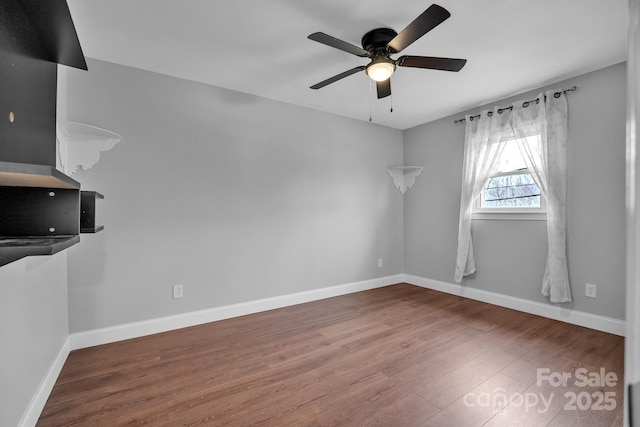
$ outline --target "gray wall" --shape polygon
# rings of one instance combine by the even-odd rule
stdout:
[[[11,263],[0,268],[0,367],[0,426],[17,426],[52,364],[61,350],[68,336],[67,273],[67,254],[63,252],[50,257],[31,257]]]
[[[463,113],[402,132],[199,84],[90,59],[88,73],[68,69],[68,118],[121,133],[124,139],[91,170],[74,175],[86,189],[100,190],[107,198],[98,202],[99,222],[107,227],[101,234],[83,236],[80,244],[52,257],[28,258],[0,268],[0,339],[5,344],[0,351],[0,425],[16,425],[69,334],[75,332],[405,272],[452,283],[455,258],[464,126],[452,124]],[[569,94],[569,264],[575,302],[568,307],[624,320],[624,211],[625,65],[621,64],[550,86],[564,88],[576,84],[581,90]],[[463,285],[541,302],[540,285],[546,253],[545,224],[539,221],[474,221],[473,230],[479,272]],[[403,199],[387,174],[386,167],[403,163],[403,138],[405,162],[426,167]],[[584,298],[584,282],[598,283],[598,299]],[[171,300],[171,284],[185,285],[185,298]],[[531,99],[540,89],[511,99]],[[377,259],[383,257],[384,268],[376,268]],[[489,105],[510,103],[510,98]]]
[[[455,264],[465,124],[454,124],[453,120],[495,105],[509,105],[512,100],[532,99],[543,90],[578,86],[579,90],[568,94],[569,111],[568,134],[568,262],[574,302],[563,306],[624,320],[625,264],[625,137],[626,71],[623,63],[511,98],[410,129],[404,132],[404,156],[408,163],[425,167],[413,188],[406,193],[404,213],[405,241],[405,273],[452,283]],[[472,226],[477,273],[462,282],[465,286],[540,302],[547,301],[540,293],[547,251],[546,225],[544,221],[518,221],[474,220]],[[584,297],[585,282],[598,284],[598,299]]]
[[[104,128],[122,135],[122,142],[103,154],[99,163],[88,171],[74,175],[85,189],[99,190],[106,198],[98,202],[99,220],[106,230],[82,238],[82,242],[69,250],[69,299],[71,332],[87,330],[397,274],[403,269],[403,201],[385,169],[402,163],[403,135],[400,131],[175,78],[90,59],[88,72],[69,69],[67,77],[68,119]],[[171,300],[171,285],[184,284],[184,299]],[[384,258],[384,268],[377,268],[377,258]]]

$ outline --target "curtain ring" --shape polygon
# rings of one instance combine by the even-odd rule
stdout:
[[[471,121],[475,120],[474,119],[474,116],[470,116],[469,119]]]
[[[536,99],[536,104],[539,104],[540,99],[538,99],[540,98]]]
[[[488,117],[491,117],[493,115],[493,111],[488,111],[488,114],[487,112]]]
[[[529,105],[529,101],[525,101],[522,105],[523,108],[527,108]]]
[[[561,94],[560,92],[555,92],[553,96],[555,97],[553,98],[559,98]]]
[[[502,114],[503,110],[501,107],[499,110],[498,108],[498,113],[501,114]]]

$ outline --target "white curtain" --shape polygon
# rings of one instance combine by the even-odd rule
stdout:
[[[542,294],[550,298],[551,303],[571,302],[566,252],[566,174],[567,104],[565,95],[560,91],[549,91],[532,102],[515,102],[511,110],[504,110],[501,114],[496,106],[492,112],[482,111],[479,118],[466,117],[466,127],[457,256],[454,280],[461,282],[463,277],[476,272],[471,233],[471,213],[473,205],[493,171],[507,140],[516,139],[525,162],[547,202],[548,256],[542,284]]]

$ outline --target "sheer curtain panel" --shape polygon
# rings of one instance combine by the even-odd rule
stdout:
[[[566,252],[566,154],[567,132],[567,107],[566,96],[560,91],[549,91],[545,94],[541,93],[535,101],[516,102],[511,110],[495,108],[491,111],[482,111],[479,118],[466,117],[466,127],[457,256],[454,280],[461,283],[463,277],[476,272],[471,233],[471,214],[473,205],[493,171],[507,141],[516,140],[529,170],[547,201],[548,256],[542,283],[542,293],[554,303],[571,302]]]

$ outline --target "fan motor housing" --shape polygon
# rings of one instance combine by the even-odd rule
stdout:
[[[362,38],[362,48],[372,53],[389,49],[386,45],[398,34],[395,30],[387,28],[380,28],[369,31]]]

